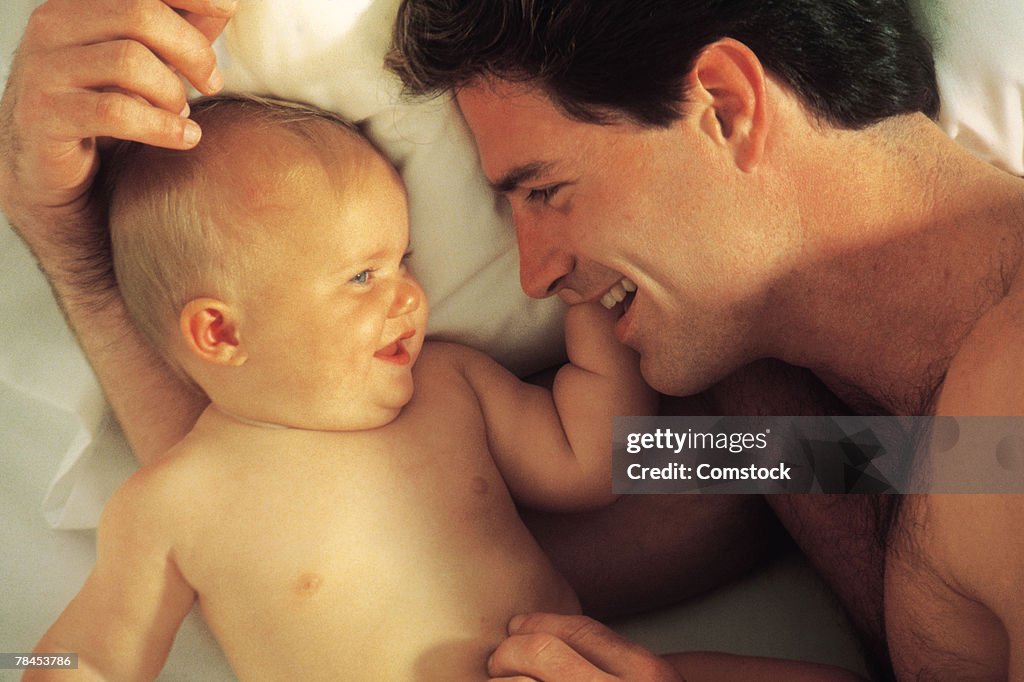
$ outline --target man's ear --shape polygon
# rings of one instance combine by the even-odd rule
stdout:
[[[180,330],[190,351],[202,360],[218,365],[227,366],[240,366],[246,361],[247,356],[242,346],[235,316],[230,306],[222,301],[210,298],[199,298],[188,302],[183,308],[179,320]]]
[[[696,59],[688,78],[689,98],[704,105],[699,124],[716,142],[730,150],[738,167],[747,173],[754,170],[763,156],[767,131],[766,102],[766,77],[759,59],[746,45],[730,38],[724,38],[706,46]]]

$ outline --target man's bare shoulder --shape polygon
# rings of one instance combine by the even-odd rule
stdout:
[[[967,336],[958,352],[951,362],[936,408],[936,414],[956,416],[1024,416],[1024,382],[1020,382],[1020,370],[1024,365],[1024,283],[1019,282],[1007,296],[984,315]]]

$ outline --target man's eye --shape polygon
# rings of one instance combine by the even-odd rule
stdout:
[[[368,283],[372,276],[373,270],[368,269],[361,272],[355,276],[351,278],[351,282],[362,285]]]
[[[529,190],[526,196],[527,203],[548,203],[562,187],[561,183],[548,186]]]

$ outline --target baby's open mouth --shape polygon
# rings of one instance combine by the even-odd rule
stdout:
[[[400,364],[405,364],[409,362],[411,358],[404,345],[403,341],[414,335],[414,332],[410,331],[403,334],[391,343],[375,352],[374,356],[385,361]]]
[[[620,281],[614,285],[601,297],[600,302],[605,308],[610,310],[619,303],[623,303],[623,310],[627,311],[637,289],[637,285],[627,277],[623,277]]]

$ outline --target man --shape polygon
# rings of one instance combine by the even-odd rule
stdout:
[[[523,246],[524,286],[533,293],[559,292],[572,301],[602,294],[626,273],[640,286],[623,336],[644,353],[649,378],[663,388],[686,394],[755,357],[780,357],[812,368],[850,402],[879,402],[891,411],[917,413],[911,394],[941,376],[962,344],[941,396],[951,412],[965,412],[970,390],[1009,406],[1008,386],[970,385],[954,379],[992,358],[991,382],[998,380],[998,362],[1013,362],[1007,318],[1014,318],[997,290],[959,286],[997,271],[1012,275],[1019,249],[1008,223],[1019,205],[1019,188],[952,150],[927,123],[909,116],[855,133],[816,121],[741,41],[722,41],[695,75],[691,106],[675,128],[665,119],[581,124],[530,91],[517,94],[508,79],[461,91],[460,101],[479,139],[486,169],[513,202]],[[90,3],[53,0],[36,12],[21,44],[0,110],[0,197],[5,211],[40,261],[139,458],[153,459],[187,430],[205,405],[148,352],[130,326],[100,264],[85,262],[87,238],[103,220],[88,191],[96,166],[96,139],[111,135],[174,148],[192,147],[197,132],[187,120],[180,75],[205,93],[220,87],[209,42],[230,14],[234,3],[209,0],[98,0]],[[664,583],[704,587],[749,563],[765,527],[745,498],[630,499],[586,526],[565,555],[581,592],[653,584],[641,577],[631,584],[628,568],[642,566]],[[1024,611],[1009,587],[1018,573],[1005,528],[1020,512],[1010,502],[974,500],[975,509],[949,509],[934,501],[915,506],[930,519],[929,553],[903,563],[890,551],[888,580],[896,581],[925,560],[962,592],[919,580],[914,584],[947,596],[947,602],[889,589],[895,612],[946,602],[957,612],[977,604],[976,624],[1006,621],[1005,633],[1021,630],[1012,615]],[[862,627],[880,636],[882,559],[893,545],[874,541],[879,512],[843,497],[824,509],[814,500],[772,501],[817,566],[831,579]],[[541,178],[534,174],[559,169],[525,145],[522,159],[505,159],[489,150],[503,137],[486,131],[489,105],[511,105],[509,123],[529,125],[516,135],[582,135],[594,169],[622,167],[614,182],[584,187],[583,177]],[[499,666],[539,629],[544,639],[571,647],[567,665],[602,664],[608,671],[644,680],[652,657],[578,621],[554,624],[541,617],[522,620],[495,662]],[[1009,643],[1001,625],[972,639],[925,632],[945,654],[950,640],[1007,674]],[[965,541],[946,520],[959,514],[979,521]],[[925,184],[932,203],[893,203],[896,188],[917,197]],[[711,247],[744,233],[741,247],[718,254]],[[593,200],[588,215],[595,229],[584,234],[581,207]],[[932,614],[929,623],[959,625],[961,618]],[[661,241],[665,225],[676,225],[679,242]],[[979,567],[1004,577],[1004,583],[970,573]],[[918,351],[909,364],[897,350],[910,344]],[[984,554],[986,561],[962,565],[956,558]],[[948,220],[925,221],[924,205]],[[548,119],[520,117],[523,105]],[[945,200],[964,212],[951,221]],[[828,209],[847,230],[832,230]],[[860,177],[855,168],[886,172]],[[941,159],[943,172],[924,172]],[[970,219],[970,231],[951,226]],[[542,655],[528,664],[551,665]],[[491,17],[491,4],[476,19]],[[739,413],[729,401],[722,412]]]
[[[657,390],[676,395],[698,394],[752,361],[772,357],[809,370],[854,411],[867,414],[1020,415],[1024,396],[1012,370],[1023,361],[1024,182],[980,163],[946,138],[930,120],[938,109],[931,56],[903,2],[590,2],[407,0],[400,11],[391,63],[415,94],[452,90],[475,137],[486,176],[512,206],[519,243],[523,289],[534,296],[558,295],[570,303],[600,299],[625,277],[638,288],[616,334],[641,353],[644,376]],[[881,665],[901,679],[1018,679],[1024,676],[1024,591],[1024,544],[1017,529],[1024,503],[1017,497],[933,495],[901,499],[772,496],[769,502],[786,528],[838,594]],[[612,636],[591,625],[539,616],[522,632],[533,636],[507,640],[508,671],[534,674],[583,670],[583,658],[611,672],[615,656],[593,654]]]

